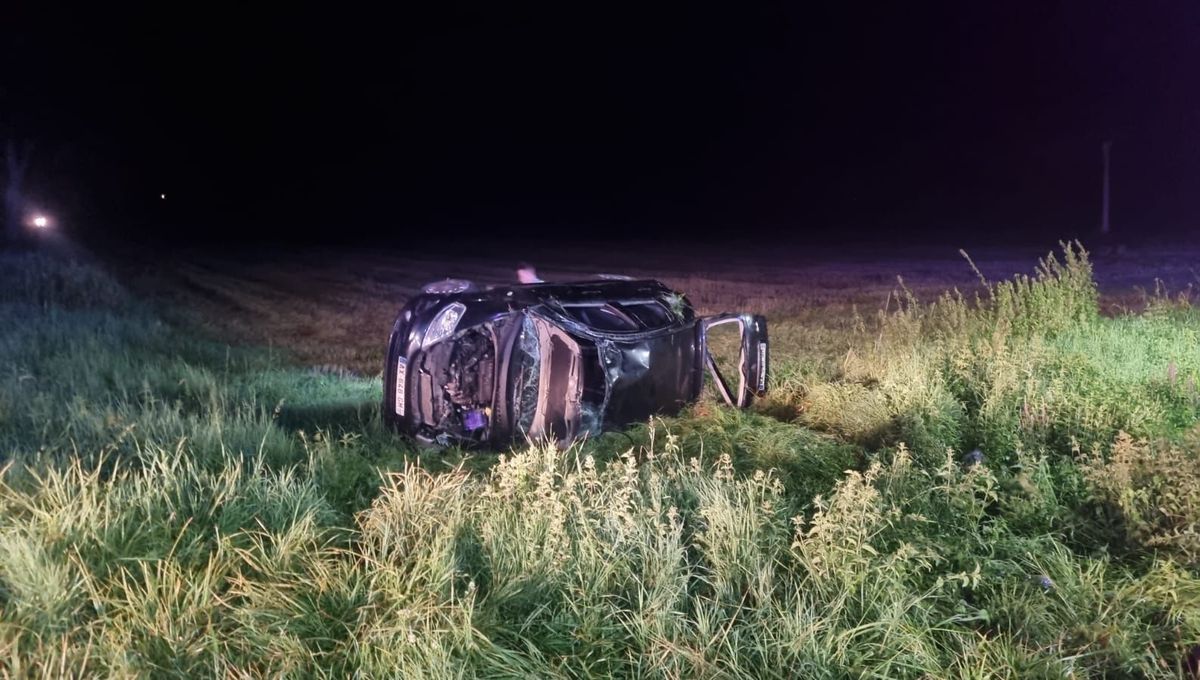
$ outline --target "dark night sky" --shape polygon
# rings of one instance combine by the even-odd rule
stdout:
[[[1113,222],[1126,233],[1200,235],[1200,5],[1191,0],[1141,3],[1082,0],[1069,2],[886,3],[887,10],[842,1],[818,4],[567,3],[517,9],[444,3],[435,11],[381,13],[332,2],[311,10],[189,9],[81,13],[6,6],[0,19],[0,127],[37,141],[35,193],[78,232],[94,239],[154,235],[174,240],[353,240],[393,243],[480,234],[500,226],[531,234],[761,235],[765,239],[893,238],[900,234],[969,242],[988,235],[1038,239],[1089,234],[1098,222],[1101,140],[1114,140]]]

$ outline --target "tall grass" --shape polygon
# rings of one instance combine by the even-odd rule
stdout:
[[[1034,276],[987,284],[984,294],[971,301],[957,293],[947,293],[929,306],[901,294],[899,310],[881,315],[878,334],[868,345],[850,348],[835,379],[805,386],[792,398],[803,406],[802,422],[872,447],[905,441],[917,456],[937,461],[947,447],[964,452],[978,447],[991,456],[1011,461],[1016,452],[1068,452],[1074,440],[1089,446],[1110,441],[1122,430],[1141,436],[1165,436],[1186,428],[1200,417],[1200,318],[1193,311],[1168,317],[1157,314],[1110,319],[1100,317],[1090,263],[1082,249],[1066,243],[1062,263],[1051,254],[1040,263]]]
[[[1032,278],[989,284],[977,300],[951,294],[927,306],[911,298],[840,336],[848,350],[832,376],[797,364],[804,350],[776,340],[779,388],[758,413],[738,413],[704,401],[686,413],[562,450],[529,445],[495,457],[413,451],[378,429],[375,381],[293,369],[285,356],[225,347],[170,325],[96,269],[82,276],[84,289],[33,284],[28,296],[7,292],[0,314],[20,328],[0,340],[0,439],[7,462],[0,473],[0,675],[206,677],[970,677],[1187,677],[1200,647],[1200,569],[1195,530],[1200,514],[1196,482],[1200,318],[1183,305],[1114,320],[1099,315],[1086,253],[1067,246],[1061,263],[1049,258]],[[61,280],[52,261],[5,260],[4,266],[52,272],[13,280]],[[117,297],[86,298],[96,279]]]

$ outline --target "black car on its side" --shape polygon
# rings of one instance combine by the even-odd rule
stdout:
[[[699,397],[707,369],[718,392],[731,406],[744,407],[767,390],[768,346],[766,319],[761,315],[731,314],[699,318],[686,298],[656,280],[601,280],[567,283],[537,283],[477,289],[468,283],[452,280],[428,286],[403,307],[390,334],[386,362],[383,413],[385,423],[425,444],[504,447],[516,440],[551,440],[563,446],[574,439],[646,419],[653,414],[671,414]],[[707,347],[710,329],[731,323],[741,331],[735,385],[725,378]]]

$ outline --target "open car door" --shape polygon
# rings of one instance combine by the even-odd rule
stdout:
[[[769,353],[766,317],[760,315],[727,313],[701,319],[704,360],[718,392],[729,405],[741,408],[748,407],[756,396],[760,397],[766,394],[769,363]],[[736,384],[732,384],[722,372],[709,347],[709,333],[711,329],[730,324],[736,325],[739,333],[739,348],[736,369]]]

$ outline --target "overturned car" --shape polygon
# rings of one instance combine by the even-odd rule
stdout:
[[[688,301],[656,280],[604,280],[567,283],[539,283],[478,289],[468,282],[452,280],[429,285],[402,308],[391,333],[386,361],[383,415],[386,424],[428,445],[505,447],[515,440],[551,440],[562,446],[577,438],[643,420],[653,414],[671,414],[699,397],[707,370],[719,395],[732,406],[745,407],[767,390],[768,343],[766,318],[748,313],[698,317]],[[711,329],[730,324],[739,331],[735,376],[726,379],[708,346]]]

